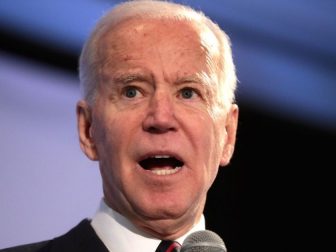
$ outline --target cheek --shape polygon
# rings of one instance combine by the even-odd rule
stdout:
[[[94,127],[95,137],[95,142],[97,145],[97,149],[99,161],[102,165],[108,167],[108,166],[113,167],[120,166],[125,157],[125,153],[129,153],[130,147],[134,141],[139,128],[139,115],[135,114],[129,115],[129,113],[118,113],[114,111],[106,112],[106,113],[95,121]]]
[[[218,156],[222,149],[225,141],[225,132],[224,121],[215,119],[210,115],[208,113],[207,115],[197,119],[196,123],[193,128],[191,126],[191,131],[195,133],[193,137],[197,143],[197,145],[205,151],[205,153],[208,153],[210,160]]]
[[[225,127],[220,125],[226,125],[221,121],[217,121],[209,120],[203,129],[202,139],[203,139],[202,143],[202,147],[201,147],[204,152],[205,158],[208,162],[207,167],[209,179],[212,183],[214,179],[217,174],[223,153],[226,140]]]
[[[100,168],[104,182],[104,187],[111,190],[111,188],[120,187],[120,178],[124,176],[121,175],[122,170],[120,170],[122,160],[120,158],[123,151],[124,145],[122,127],[116,125],[111,121],[107,121],[104,123],[100,123],[96,125],[95,130],[96,133],[95,138],[95,142],[97,143],[97,147],[98,159]]]
[[[120,136],[120,132],[116,132],[118,128],[113,119],[108,117],[101,114],[93,119],[92,129],[93,135],[94,140],[98,154],[99,161],[103,166],[107,165],[101,162],[106,162],[111,159],[113,154],[117,151],[118,147],[117,143],[119,141],[118,137]]]
[[[204,116],[202,117],[198,117],[197,123],[194,124],[189,127],[189,137],[196,152],[192,152],[194,156],[190,159],[194,161],[194,166],[197,167],[199,179],[203,181],[202,183],[204,184],[206,189],[210,187],[214,179],[217,174],[221,158],[222,150],[221,137],[219,129],[215,124],[213,120],[208,116]]]

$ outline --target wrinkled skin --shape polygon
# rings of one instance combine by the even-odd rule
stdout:
[[[102,177],[105,201],[112,208],[129,219],[135,226],[160,239],[174,239],[184,234],[198,221],[203,211],[207,192],[217,175],[218,167],[227,165],[233,153],[238,115],[238,109],[235,104],[219,113],[213,113],[219,108],[215,96],[217,85],[207,83],[202,76],[210,76],[215,73],[208,62],[212,56],[200,34],[200,29],[187,23],[157,20],[130,20],[123,22],[100,38],[99,54],[101,59],[100,78],[98,83],[95,103],[89,104],[82,99],[77,105],[78,126],[81,148],[90,159],[99,161]],[[153,165],[147,170],[142,168],[139,162],[144,159],[156,155],[170,156],[181,161],[183,165],[171,174],[160,175],[150,170],[171,170],[175,168],[168,165],[157,167]]]

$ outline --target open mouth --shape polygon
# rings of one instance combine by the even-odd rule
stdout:
[[[175,173],[179,170],[181,169],[184,164],[183,162],[175,157],[167,155],[155,155],[144,159],[139,162],[140,166],[144,169],[152,172],[158,175],[170,175]]]

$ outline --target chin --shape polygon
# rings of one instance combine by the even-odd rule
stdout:
[[[170,204],[168,205],[160,205],[150,206],[146,208],[141,210],[143,216],[145,216],[149,219],[157,220],[162,219],[174,219],[178,218],[183,215],[186,211],[185,207],[181,207],[183,206],[176,204],[172,205]]]
[[[189,214],[182,214],[175,211],[171,211],[156,209],[156,212],[148,213],[151,217],[145,220],[140,220],[134,224],[144,231],[159,239],[175,239],[183,234],[193,226],[197,220],[196,216],[193,216]]]
[[[144,220],[151,222],[156,222],[162,225],[170,225],[176,223],[188,221],[189,222],[193,222],[193,219],[197,218],[199,211],[194,207],[188,204],[182,204],[179,202],[169,202],[169,204],[162,204],[148,205],[148,207],[140,209],[140,214]]]

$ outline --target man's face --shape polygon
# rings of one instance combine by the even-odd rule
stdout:
[[[99,54],[104,63],[102,64],[95,103],[90,108],[84,101],[80,101],[77,108],[80,134],[82,148],[89,158],[99,161],[103,182],[105,200],[109,206],[128,218],[137,226],[159,237],[173,237],[181,235],[198,220],[203,211],[207,192],[216,177],[219,165],[226,165],[231,157],[234,144],[237,119],[237,106],[232,106],[227,114],[223,111],[219,113],[215,94],[218,86],[207,79],[214,73],[209,63],[209,53],[204,47],[203,41],[196,29],[182,22],[166,22],[155,20],[148,21],[128,20],[102,38],[99,47]]]

